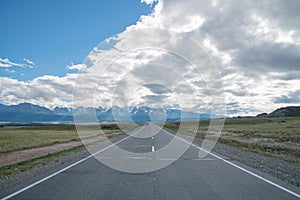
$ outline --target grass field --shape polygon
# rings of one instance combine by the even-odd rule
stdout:
[[[96,125],[83,125],[75,127],[74,125],[59,125],[27,126],[0,126],[0,153],[9,152],[23,149],[27,149],[35,147],[39,147],[48,145],[52,145],[56,143],[61,143],[66,142],[77,141],[87,138],[87,139],[103,135],[103,133],[109,138],[132,130],[138,128],[139,125],[133,124],[123,123],[125,124],[101,124],[101,129],[103,132],[99,131],[100,127]],[[84,149],[84,145],[80,145],[67,150],[60,151],[43,156],[27,160],[14,164],[2,167],[0,167],[0,178],[10,175],[16,172],[22,172],[32,168],[38,165],[44,165],[60,156],[66,155],[72,152],[80,151]],[[80,139],[76,129],[76,128],[80,129]]]
[[[0,153],[18,150],[23,149],[48,145],[65,142],[75,141],[79,141],[79,136],[76,131],[76,127],[73,125],[60,125],[56,126],[52,125],[50,126],[8,126],[0,127]],[[121,129],[115,124],[104,124],[100,126],[108,138],[109,137],[115,134],[120,134],[124,131],[132,130],[138,126],[131,124],[124,124],[120,125]],[[93,125],[83,125],[78,128],[82,131],[81,132],[80,138],[86,138],[100,135],[102,134],[99,130],[99,126]]]
[[[52,160],[56,159],[59,156],[63,156],[68,154],[72,152],[76,152],[80,151],[84,149],[84,145],[80,146],[58,152],[44,156],[24,161],[14,164],[2,167],[0,167],[0,178],[11,175],[12,174],[18,172],[23,172],[32,168],[38,165],[45,165]]]
[[[289,118],[232,118],[226,119],[221,136],[218,141],[218,142],[260,153],[293,162],[300,163],[300,117]],[[199,124],[198,130],[186,130],[184,134],[189,134],[193,131],[196,131],[196,137],[204,138],[207,132],[209,121],[200,121]],[[165,127],[175,131],[178,129],[180,123],[166,123]],[[194,122],[185,122],[185,126],[188,126],[188,123],[196,123]]]
[[[292,162],[300,164],[300,117],[296,118],[234,118],[226,119],[221,137],[217,142],[229,145],[270,156],[280,158]],[[77,141],[79,138],[74,125],[65,125],[53,126],[6,126],[0,127],[0,153],[53,144],[62,142]],[[8,175],[18,171],[24,171],[37,165],[46,163],[57,156],[66,154],[72,151],[77,151],[84,147],[76,147],[70,150],[66,150],[49,155],[0,168],[0,176]],[[184,132],[182,133],[187,135],[196,133],[196,137],[204,138],[207,132],[209,121],[200,121],[197,129],[192,129],[197,122],[186,122],[182,123]],[[101,128],[108,138],[124,132],[132,130],[139,126],[132,124],[122,124],[120,127],[114,124],[102,124]],[[97,136],[102,133],[99,132],[99,126],[91,125],[83,125],[78,128],[85,133],[80,136],[87,138]],[[177,132],[180,122],[175,122],[173,123],[166,123],[165,127]]]

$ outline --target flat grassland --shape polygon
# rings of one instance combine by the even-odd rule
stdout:
[[[5,164],[0,166],[0,179],[17,172],[23,172],[39,165],[45,165],[49,162],[54,160],[58,157],[84,150],[83,146],[79,139],[85,140],[87,143],[102,140],[116,136],[135,129],[139,126],[135,124],[123,123],[125,124],[111,124],[91,125],[85,124],[75,127],[75,125],[37,125],[32,126],[28,125],[24,126],[0,126],[0,158],[3,157],[3,160],[0,160],[0,164]],[[32,155],[31,151],[35,152],[39,149],[39,155]],[[79,136],[75,128],[80,129],[80,136]],[[63,148],[58,148],[59,145],[64,146]],[[15,162],[15,160],[22,160],[19,162]],[[69,148],[65,148],[69,145]]]
[[[229,145],[270,156],[280,158],[287,161],[300,164],[300,117],[272,118],[230,118],[226,119],[221,136],[217,142]],[[205,121],[200,121],[197,130],[193,130],[186,128],[182,134],[190,135],[191,133],[196,134],[196,137],[203,139],[207,134],[209,124],[209,120],[203,120]],[[165,127],[177,132],[180,122],[176,122],[174,123],[166,123]],[[188,128],[189,124],[195,124],[195,122],[184,122],[184,126]]]
[[[76,129],[75,125],[57,125],[29,126],[4,126],[0,128],[0,153],[9,152],[18,150],[51,145],[58,143],[61,143],[75,141],[79,141],[81,136],[81,139],[104,135],[103,132],[107,137],[111,137],[117,134],[121,134],[125,130],[127,131],[135,128],[138,126],[131,124],[123,124],[118,126],[115,124],[102,124],[101,127],[102,133],[99,131],[100,127],[96,125],[84,125],[80,126],[81,133],[85,132],[79,136]]]

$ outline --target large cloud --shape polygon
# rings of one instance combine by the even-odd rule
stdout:
[[[17,80],[5,77],[0,77],[0,92],[1,100],[8,104],[15,104],[25,102],[29,102],[34,104],[41,105],[48,107],[62,106],[66,106],[70,107],[71,105],[73,86],[75,80],[77,76],[76,74],[70,74],[64,77],[50,76],[47,75],[39,77],[27,82]]]
[[[257,114],[259,112],[269,112],[278,107],[295,103],[299,103],[295,97],[299,90],[300,80],[299,74],[300,68],[300,18],[299,14],[300,4],[299,0],[268,0],[264,1],[254,0],[208,0],[160,0],[155,6],[153,13],[148,16],[142,16],[136,24],[126,28],[124,32],[113,38],[107,40],[91,52],[83,65],[72,65],[67,68],[81,70],[76,85],[79,105],[94,105],[109,106],[113,98],[117,104],[132,102],[140,104],[150,104],[158,101],[162,105],[179,105],[171,94],[176,94],[183,101],[180,106],[195,110],[209,108],[212,93],[217,94],[222,87],[219,80],[223,81],[229,115]],[[44,105],[52,105],[56,103],[63,105],[67,104],[63,99],[71,98],[71,88],[75,83],[75,75],[69,74],[65,77],[56,77],[48,76],[40,77],[28,82],[22,82],[2,77],[2,100],[10,103],[41,98]],[[158,31],[153,33],[153,37],[147,37],[136,30],[149,27],[168,29],[187,36],[203,47],[217,66],[217,72],[205,53],[199,53],[199,49],[174,34],[162,34]],[[163,49],[151,49],[141,51],[131,51],[138,47],[148,47],[158,46]],[[96,100],[87,97],[96,92]],[[185,60],[179,55],[188,55],[189,60]],[[154,0],[141,1],[151,5]],[[175,50],[177,54],[163,50]],[[194,69],[189,61],[197,67],[198,71]],[[151,63],[160,64],[160,69]],[[20,95],[24,91],[31,95]],[[125,53],[126,56],[115,58]],[[167,86],[165,88],[157,85]]]

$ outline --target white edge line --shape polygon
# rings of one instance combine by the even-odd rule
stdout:
[[[78,161],[56,172],[48,176],[25,187],[9,195],[2,198],[0,199],[2,200],[6,200],[11,198],[33,187],[55,176],[62,172],[63,172],[74,166],[79,164],[101,152],[104,151],[109,148],[125,140],[131,136],[129,135],[121,140],[102,149],[95,153],[90,155],[89,156]]]
[[[267,179],[252,172],[229,161],[206,150],[201,148],[198,146],[182,138],[181,138],[174,134],[172,134],[167,131],[163,129],[162,130],[168,134],[176,137],[180,140],[193,146],[199,149],[200,150],[204,151],[218,159],[219,159],[230,165],[239,169],[249,174],[274,186],[294,196],[300,198],[300,194],[298,194],[288,189],[273,182]]]
[[[180,140],[193,146],[199,149],[200,150],[202,150],[215,157],[245,172],[256,177],[257,178],[262,180],[286,192],[299,198],[300,198],[300,195],[286,188],[275,183],[256,174],[237,165],[224,159],[223,158],[205,150],[201,148],[196,145],[189,142],[181,138],[176,135],[170,133],[163,129],[161,130],[163,131],[170,135],[174,136]],[[89,155],[89,156],[74,163],[50,175],[32,184],[5,197],[0,200],[6,200],[15,196],[49,179],[66,170],[76,165],[81,163],[99,153],[125,140],[131,136],[129,135],[121,140],[113,144],[112,144],[105,148],[93,154]],[[154,146],[152,146],[152,153],[154,150]]]

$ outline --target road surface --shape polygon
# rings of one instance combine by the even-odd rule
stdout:
[[[229,199],[233,200],[238,199],[276,200],[299,199],[299,188],[294,187],[266,174],[257,171],[234,161],[213,153],[202,159],[198,158],[199,146],[196,144],[190,146],[184,154],[177,160],[169,166],[156,171],[145,173],[128,173],[119,171],[106,166],[92,156],[80,160],[72,165],[67,164],[32,179],[23,182],[11,188],[0,193],[3,199],[70,199],[74,200],[79,199],[143,199],[147,200],[158,199],[177,199],[181,200],[198,199],[209,199],[213,200],[222,199]],[[158,131],[158,133],[147,138],[138,138],[125,135],[115,139],[116,145],[121,148],[131,152],[140,153],[155,152],[166,145],[172,140],[178,140],[178,145],[185,140],[176,137],[165,130]],[[98,158],[115,159],[107,156],[109,151],[114,148],[114,145],[107,147],[96,155]],[[117,159],[129,160],[131,164],[137,161],[150,160],[143,157],[132,158],[126,157],[120,157]],[[148,129],[157,125],[149,124],[143,128]]]

